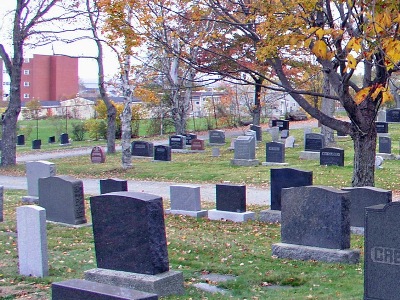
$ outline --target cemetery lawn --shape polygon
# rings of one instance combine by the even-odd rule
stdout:
[[[311,261],[301,261],[275,258],[271,257],[271,244],[280,242],[280,225],[254,221],[239,223],[214,221],[174,215],[165,215],[170,266],[172,270],[183,271],[185,282],[185,295],[162,297],[161,299],[309,299],[363,299],[363,236],[352,235],[351,249],[360,249],[362,254],[360,263],[355,265],[333,264]],[[0,223],[0,299],[51,299],[51,283],[74,278],[83,278],[83,272],[96,267],[92,229],[88,227],[73,229],[54,224],[47,223],[49,263],[50,276],[43,278],[26,277],[18,275],[18,263],[16,229],[16,207],[24,204],[20,200],[26,192],[22,191],[6,190],[4,197],[4,222]],[[200,276],[213,273],[234,275],[236,279],[221,283],[203,280]],[[213,294],[199,290],[193,286],[197,283],[207,283],[227,290],[227,294]],[[258,212],[267,207],[251,206],[247,210]],[[86,215],[90,224],[91,218],[87,197],[86,202]],[[203,204],[204,209],[215,208],[208,204]],[[165,200],[165,208],[170,204]]]

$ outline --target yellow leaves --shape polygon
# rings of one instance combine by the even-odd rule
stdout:
[[[360,39],[361,38],[357,39],[353,37],[349,40],[349,41],[347,45],[346,44],[346,49],[349,51],[354,51],[359,52],[361,49],[362,48],[361,43],[362,40]]]
[[[370,93],[372,87],[366,87],[357,92],[355,96],[354,95],[354,100],[357,105],[358,105],[364,101]]]
[[[380,97],[382,104],[383,104],[387,102],[393,101],[393,97],[389,89],[385,87],[381,84],[375,84],[377,85],[370,86],[362,89],[358,92],[356,94],[354,97],[354,102],[358,105],[368,98],[369,98],[373,101],[375,101],[379,99],[379,95],[381,94],[381,99]]]
[[[312,51],[316,56],[322,59],[326,59],[327,57],[327,46],[323,40],[319,40],[315,42],[313,46]]]
[[[347,67],[353,69],[355,69],[357,65],[357,62],[353,55],[349,53],[347,56],[347,60],[348,62]]]
[[[400,41],[391,39],[387,39],[383,44],[384,45],[384,49],[386,53],[386,57],[385,62],[387,66],[388,70],[390,70],[394,68],[394,66],[400,62]]]

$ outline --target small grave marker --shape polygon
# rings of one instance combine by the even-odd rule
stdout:
[[[90,158],[92,163],[104,163],[106,159],[106,156],[104,151],[101,147],[97,146],[96,146],[92,148]]]

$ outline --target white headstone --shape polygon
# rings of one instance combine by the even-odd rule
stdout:
[[[292,148],[294,147],[295,139],[293,136],[290,136],[286,138],[285,141],[285,148]]]
[[[220,155],[220,149],[217,147],[213,147],[212,150],[212,156],[215,157],[219,157]]]
[[[56,174],[56,168],[54,163],[46,161],[30,161],[26,163],[27,188],[28,192],[28,196],[24,196],[23,199],[24,202],[37,202],[39,193],[38,190],[38,182],[39,178],[45,178],[57,175]]]
[[[17,230],[19,265],[19,272],[21,275],[38,277],[48,276],[49,271],[48,264],[48,255],[46,229],[46,210],[40,206],[32,205],[25,205],[17,208]]]
[[[279,139],[279,127],[275,126],[276,127],[272,127],[267,131],[271,134],[272,140],[273,141],[278,141]]]
[[[376,156],[375,159],[375,168],[379,168],[378,169],[382,168],[382,165],[384,160],[382,156]]]

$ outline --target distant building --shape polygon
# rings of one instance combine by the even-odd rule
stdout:
[[[22,66],[21,83],[21,101],[26,102],[36,99],[42,101],[57,101],[66,99],[75,98],[79,90],[78,71],[78,58],[74,58],[57,55],[33,55],[33,58],[25,58]],[[2,61],[0,59],[0,68],[1,72],[0,81],[2,87],[5,94],[9,94],[10,82],[6,78]]]

